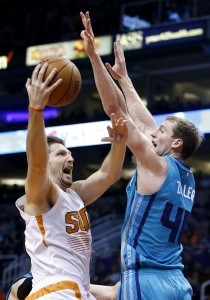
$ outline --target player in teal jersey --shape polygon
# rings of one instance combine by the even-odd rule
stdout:
[[[169,117],[158,127],[155,121],[137,94],[127,73],[123,50],[119,42],[114,42],[115,64],[112,68],[110,64],[104,65],[97,51],[94,41],[94,36],[88,12],[80,14],[85,29],[81,32],[84,48],[91,62],[97,87],[105,112],[109,116],[114,112],[117,117],[127,118],[129,132],[127,145],[135,157],[136,161],[136,171],[127,187],[127,205],[125,219],[122,231],[121,256],[121,283],[117,299],[128,300],[184,300],[191,299],[192,289],[182,272],[183,267],[181,259],[182,246],[181,238],[193,206],[195,191],[194,176],[184,161],[196,151],[204,137],[192,123],[179,117]],[[114,82],[112,77],[119,82],[122,92]]]

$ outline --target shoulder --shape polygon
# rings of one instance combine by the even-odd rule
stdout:
[[[70,186],[72,187],[68,189],[68,192],[72,192],[75,193],[80,196],[80,192],[82,185],[84,181],[85,180],[81,180],[77,181],[73,182],[74,183]]]

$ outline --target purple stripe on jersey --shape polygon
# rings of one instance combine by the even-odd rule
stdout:
[[[121,287],[120,285],[118,292],[118,296],[117,299],[121,299],[122,295],[121,297],[122,293],[122,285],[121,283]],[[121,277],[121,281],[122,283],[122,278]]]
[[[141,296],[140,281],[138,274],[138,270],[135,270],[135,275],[136,287],[137,299],[140,300],[142,299]]]
[[[140,256],[139,253],[136,252],[136,267],[137,269],[141,268],[140,260]]]
[[[136,248],[140,234],[141,234],[142,230],[147,218],[152,205],[154,200],[157,193],[153,194],[152,194],[147,206],[142,218],[139,228],[135,237],[134,246],[132,247]]]

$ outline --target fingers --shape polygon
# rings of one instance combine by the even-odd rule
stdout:
[[[43,79],[44,73],[46,69],[43,65],[43,67],[40,71],[41,74],[39,74],[40,77],[38,78],[43,82],[45,89],[46,88],[48,88],[48,92],[50,92],[51,93],[55,88],[61,84],[62,80],[61,78],[57,80],[54,84],[50,85],[50,84],[55,76],[56,76],[57,70],[56,68],[53,69],[47,77],[44,82],[43,81]]]
[[[86,28],[86,20],[85,16],[83,12],[80,12],[80,18],[81,16],[83,26]]]
[[[86,30],[82,30],[80,34],[81,38],[84,40],[86,37],[88,41],[93,41],[94,40],[94,36],[87,32],[89,31]]]
[[[80,12],[80,14],[82,21],[83,25],[89,34],[93,36],[91,37],[94,37],[93,31],[90,19],[89,11],[88,10],[85,14],[82,12]]]
[[[103,142],[109,142],[113,143],[114,142],[114,138],[110,137],[105,137],[100,140]]]
[[[110,119],[111,119],[112,127],[111,129],[116,129],[117,127],[121,127],[126,126],[127,128],[127,122],[128,124],[127,120],[122,117],[119,117],[117,120],[115,113],[112,113]],[[108,126],[107,129],[108,131]]]
[[[31,80],[32,79],[28,78],[25,85],[25,86],[28,91],[28,87],[29,89],[31,82]]]
[[[110,117],[112,125],[112,127],[114,127],[116,123],[116,116],[113,112]]]
[[[57,70],[55,67],[46,78],[44,82],[45,86],[48,86],[55,76],[57,72]],[[41,74],[42,70],[41,68],[40,73],[41,73],[40,76],[40,80],[43,81],[43,79],[44,73],[42,73]],[[46,69],[44,69],[44,71],[45,72]]]
[[[89,11],[88,10],[85,14],[86,19],[90,19]]]
[[[117,74],[109,63],[105,63],[105,66],[112,76],[115,78],[118,74]]]
[[[44,63],[39,70],[38,74],[37,75],[37,80],[41,82],[43,81],[44,74],[48,66],[48,63]]]
[[[120,74],[116,71],[115,71],[114,67],[112,67],[109,63],[105,63],[105,67],[106,67],[108,71],[115,80],[119,80],[120,76]]]
[[[33,83],[33,86],[41,87],[41,85],[44,89],[48,89],[48,92],[50,92],[60,85],[62,81],[62,79],[58,79],[54,84],[50,85],[57,72],[57,70],[55,67],[46,78],[44,81],[44,75],[46,70],[48,66],[48,63],[44,63],[43,65],[39,64],[36,66],[32,74],[32,79],[28,78],[25,86],[26,86],[27,91],[29,91],[29,89]]]
[[[41,64],[38,64],[35,68],[32,74],[31,80],[34,81],[38,79],[38,75],[41,68]]]
[[[80,36],[83,40],[85,37],[85,30],[82,30],[80,34]]]
[[[62,80],[61,78],[57,80],[54,84],[49,87],[48,88],[48,92],[50,93],[61,84]]]
[[[93,39],[93,38],[85,29],[84,34],[87,39],[92,41]]]
[[[128,130],[127,119],[126,121],[123,117],[119,117],[117,120],[115,113],[112,113],[110,117],[112,125],[112,126],[107,125],[107,129],[109,136],[110,137],[105,137],[101,139],[101,141],[106,142],[108,142],[116,144],[120,144],[125,143],[126,140],[128,135]]]
[[[32,74],[32,76],[30,82],[31,83],[33,82],[34,84],[37,80],[39,82],[43,82],[44,74],[48,66],[48,63],[44,63],[43,65],[39,64],[36,66]],[[52,78],[51,77],[51,81],[56,72],[54,70],[53,75],[50,74]],[[46,84],[49,84],[50,80],[49,82]],[[28,81],[27,82],[28,84]]]
[[[80,15],[82,20],[84,20],[82,19],[86,17],[85,16],[83,12],[81,11],[80,10]]]
[[[116,124],[119,126],[123,126],[123,123],[124,119],[122,117],[118,119]]]
[[[116,43],[117,49],[119,54],[122,59],[125,59],[124,54],[123,48],[121,43],[119,39]]]
[[[88,18],[87,21],[87,32],[88,30],[89,34],[93,35],[91,36],[94,37],[94,35],[92,27],[90,18]],[[89,13],[88,14],[89,16]]]
[[[121,44],[119,40],[115,42],[114,43],[114,52],[115,58],[119,61],[125,61],[125,58],[123,49]]]
[[[120,55],[119,54],[117,42],[114,42],[114,51],[115,59],[119,60],[120,62]]]

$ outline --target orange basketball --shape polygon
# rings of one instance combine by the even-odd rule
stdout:
[[[42,60],[41,65],[48,61],[48,66],[45,72],[44,77],[44,81],[46,78],[55,67],[57,70],[56,76],[55,76],[50,84],[52,84],[58,80],[58,79],[62,78],[62,82],[50,95],[49,100],[47,105],[53,107],[59,107],[64,106],[70,103],[76,99],[80,91],[81,87],[81,76],[80,72],[76,66],[73,62],[66,58],[56,57],[48,57]]]

